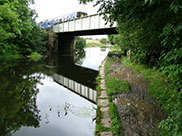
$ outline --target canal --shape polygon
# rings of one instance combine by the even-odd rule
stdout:
[[[92,48],[86,48],[84,55],[78,55],[75,62],[71,60],[69,56],[60,56],[55,59],[45,59],[37,61],[23,60],[4,61],[0,63],[0,135],[3,136],[50,136],[93,136],[95,128],[96,107],[96,99],[97,95],[95,90],[96,84],[95,78],[98,74],[99,66],[108,53],[109,49],[102,49],[96,47]]]

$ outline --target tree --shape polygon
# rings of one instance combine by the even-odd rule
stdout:
[[[75,56],[75,60],[74,61],[78,64],[82,64],[83,59],[85,56],[84,46],[85,48],[86,46],[86,40],[82,38],[78,37],[76,37],[76,41]]]
[[[45,36],[42,31],[38,28],[35,22],[36,13],[28,7],[29,4],[34,2],[31,0],[4,0],[0,2],[0,22],[1,20],[0,27],[0,56],[4,56],[6,57],[14,55],[23,55],[25,56],[29,54],[35,50],[35,42],[37,42],[38,46],[45,46],[45,41],[43,45],[38,43],[42,43],[38,40],[46,41]]]
[[[182,97],[182,79],[181,81],[182,73],[182,38],[182,0],[142,0],[138,1],[134,0],[97,0],[95,5],[100,5],[99,12],[105,14],[105,19],[108,21],[117,21],[118,26],[119,38],[118,45],[122,48],[129,49],[133,52],[132,55],[132,60],[136,63],[141,63],[146,65],[149,67],[156,66],[167,78],[168,83],[173,86],[176,91],[176,93],[180,92],[179,97],[179,102]],[[182,114],[179,107],[182,107],[181,103],[177,103],[175,106],[168,111],[170,115],[166,120],[161,123],[160,127],[162,135],[181,135],[182,133],[181,119],[179,118]],[[81,3],[85,3],[91,0],[80,0]]]

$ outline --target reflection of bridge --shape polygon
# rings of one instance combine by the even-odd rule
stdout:
[[[62,85],[76,93],[84,97],[88,100],[92,101],[92,102],[96,103],[97,98],[97,94],[96,90],[94,90],[88,87],[74,81],[61,75],[55,74],[54,73],[53,78],[57,83],[58,83]]]
[[[56,64],[60,67],[57,68],[57,72],[56,73],[63,76],[75,81],[76,82],[77,82],[85,86],[87,86],[93,89],[95,89],[96,85],[96,81],[95,78],[97,77],[98,73],[98,71],[91,69],[79,66],[74,64],[74,63],[70,57],[68,56],[61,56],[58,61],[58,64]]]

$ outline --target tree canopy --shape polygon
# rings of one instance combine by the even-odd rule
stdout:
[[[31,0],[1,0],[0,3],[0,22],[1,20],[0,27],[0,56],[5,56],[5,57],[13,55],[13,56],[20,55],[24,55],[24,56],[29,54],[32,52],[37,50],[37,45],[43,48],[43,44],[45,47],[45,42],[43,42],[46,36],[46,34],[36,25],[35,20],[36,16],[37,16],[34,10],[32,10],[27,6],[32,3],[34,2]]]

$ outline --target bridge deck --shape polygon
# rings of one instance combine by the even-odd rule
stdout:
[[[105,29],[114,28],[116,27],[116,23],[114,23],[111,27],[111,24],[109,23],[106,24],[106,22],[103,18],[103,15],[95,14],[93,15],[92,15],[81,18],[74,19],[69,21],[58,24],[53,26],[53,31],[56,33],[74,32],[83,31],[93,30],[97,30],[101,29],[99,30]]]

